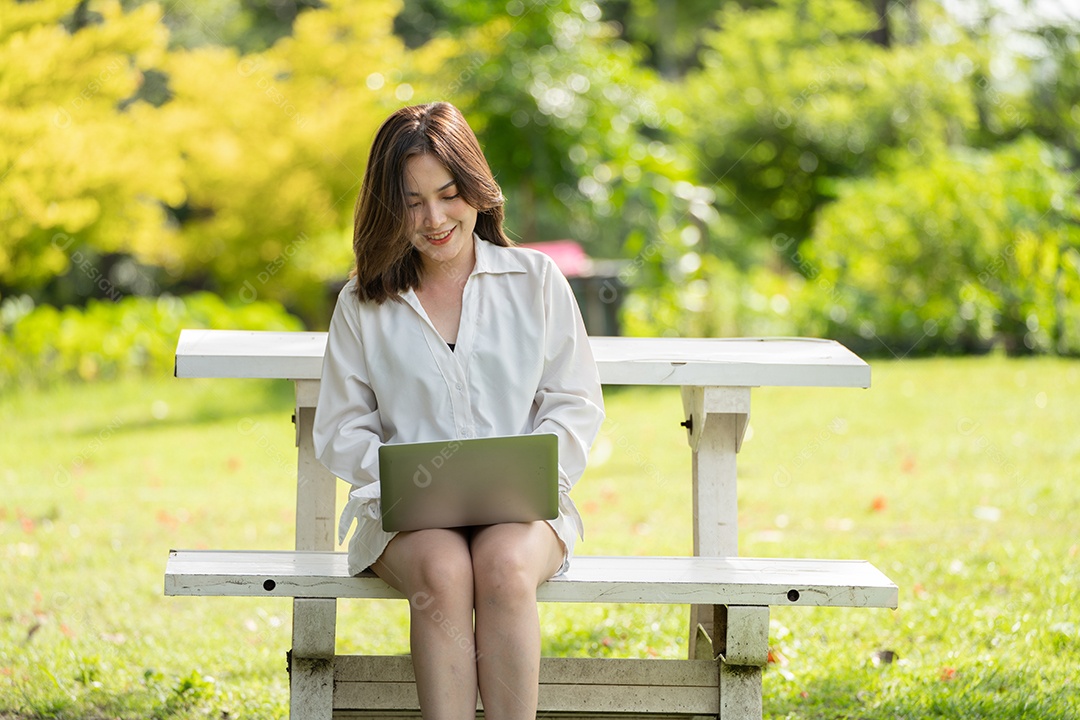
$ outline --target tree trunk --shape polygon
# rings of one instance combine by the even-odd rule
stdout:
[[[879,21],[878,28],[871,32],[866,36],[874,43],[887,48],[891,46],[891,34],[889,22],[889,8],[893,0],[872,0],[873,6]]]

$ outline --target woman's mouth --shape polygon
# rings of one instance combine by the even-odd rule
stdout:
[[[454,231],[454,228],[451,229],[443,233],[436,235],[424,235],[425,240],[431,244],[436,245],[442,245],[449,241]]]

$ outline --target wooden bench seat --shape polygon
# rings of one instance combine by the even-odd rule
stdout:
[[[542,657],[538,711],[545,717],[599,718],[613,713],[654,718],[722,718],[723,686],[766,664],[769,606],[897,607],[898,587],[867,561],[728,557],[602,557],[576,556],[568,573],[542,584],[537,599],[550,602],[692,604],[714,606],[722,637],[698,650],[697,659],[678,660]],[[328,614],[337,598],[393,599],[403,597],[371,572],[349,577],[346,553],[319,551],[255,551],[171,550],[165,573],[166,596],[253,596],[297,598],[296,602],[329,603]],[[419,705],[409,656],[335,656],[332,629],[325,635],[321,651],[293,649],[289,672],[315,674],[323,663],[333,663],[333,718],[419,718]],[[741,697],[731,686],[728,697]]]
[[[897,607],[897,586],[868,561],[849,560],[787,559],[733,557],[581,557],[575,557],[567,573],[540,586],[537,599],[550,602],[633,603],[771,606]],[[319,551],[255,551],[171,550],[165,574],[165,594],[197,596],[275,596],[301,598],[399,598],[403,597],[369,571],[355,578],[348,575],[346,553]]]

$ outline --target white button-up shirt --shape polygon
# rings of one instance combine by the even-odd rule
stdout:
[[[559,518],[549,522],[564,545],[568,564],[576,537],[582,534],[581,519],[568,494],[585,469],[588,452],[604,417],[600,380],[575,299],[569,285],[550,258],[535,250],[499,247],[474,236],[477,261],[464,289],[460,326],[454,351],[439,335],[413,290],[380,305],[356,299],[354,278],[341,290],[331,322],[313,433],[317,457],[334,474],[355,486],[340,521],[340,542],[356,519],[359,523],[349,546],[350,571],[359,573],[377,559],[394,534],[382,532],[379,502],[378,447],[383,444],[536,433],[555,433],[559,442]]]

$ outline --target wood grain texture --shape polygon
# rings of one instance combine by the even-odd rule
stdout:
[[[836,341],[807,338],[653,338],[593,337],[590,341],[603,384],[633,385],[717,385],[737,387],[778,386],[870,387],[870,366]],[[327,333],[211,330],[185,330],[181,332],[176,353],[175,375],[181,378],[274,378],[296,380],[319,380]]]
[[[869,562],[856,560],[828,560],[725,557],[575,557],[568,572],[541,585],[537,599],[548,602],[605,602],[778,606],[897,607],[898,588]],[[346,553],[331,552],[171,550],[165,577],[166,595],[217,596],[266,596],[323,598],[400,598],[399,594],[371,573],[349,577]]]
[[[591,714],[610,713],[700,715],[715,715],[719,712],[718,664],[710,661],[648,660],[597,658],[542,658],[540,673],[539,714],[558,713]],[[337,656],[335,663],[335,709],[380,712],[417,711],[418,705],[411,660],[408,656]]]

